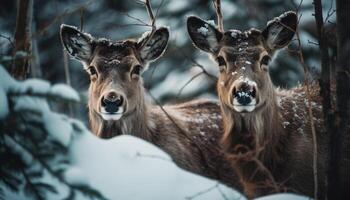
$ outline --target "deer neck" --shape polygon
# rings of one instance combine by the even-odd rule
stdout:
[[[223,115],[224,123],[224,137],[222,141],[224,145],[229,152],[237,152],[238,148],[243,146],[245,150],[254,150],[258,151],[262,148],[263,150],[261,155],[265,153],[269,153],[276,152],[278,145],[281,141],[283,130],[282,125],[281,127],[279,112],[277,102],[277,97],[274,90],[270,96],[273,101],[267,101],[263,106],[259,107],[254,111],[249,113],[237,113],[227,106],[223,104],[221,107]]]
[[[145,100],[144,88],[140,86],[140,94],[134,109],[130,110],[131,111],[125,113],[119,120],[115,121],[107,121],[105,120],[93,110],[89,108],[90,125],[93,133],[100,137],[105,138],[110,138],[119,135],[127,134],[136,136],[146,140],[151,141],[152,139],[151,134],[155,123],[150,116],[149,107],[151,106],[149,102]]]

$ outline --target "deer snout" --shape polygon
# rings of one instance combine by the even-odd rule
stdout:
[[[250,112],[254,110],[257,102],[256,98],[257,94],[257,88],[255,82],[251,82],[244,81],[236,83],[232,89],[232,96],[233,101],[232,103],[235,110],[239,112]]]
[[[121,114],[123,111],[123,105],[125,101],[123,95],[116,93],[118,92],[112,91],[103,95],[101,99],[101,103],[102,113],[109,114]]]

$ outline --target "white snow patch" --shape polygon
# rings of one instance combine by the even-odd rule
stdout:
[[[51,87],[49,82],[39,79],[27,79],[29,80],[25,80],[21,85],[18,92],[24,93],[28,93],[43,94],[43,95],[48,93],[50,91],[50,87]]]
[[[89,180],[88,180],[86,175],[80,168],[76,167],[71,167],[67,169],[64,174],[65,180],[69,183],[75,186],[88,186],[90,185]]]
[[[74,161],[74,165],[84,173],[91,186],[97,189],[109,199],[126,199],[130,200],[149,199],[165,199],[169,200],[186,199],[217,184],[216,182],[188,172],[179,168],[173,163],[168,155],[155,146],[138,138],[127,135],[119,136],[109,140],[99,139],[87,131],[83,134],[75,135],[73,142],[70,149],[70,158]],[[217,188],[201,194],[198,198],[202,200],[224,200],[224,198]],[[240,198],[240,194],[223,185],[218,184],[219,189],[224,193],[227,198],[232,199]]]
[[[0,84],[0,119],[2,119],[6,118],[6,117],[9,113],[8,101],[6,92],[1,86]]]
[[[206,20],[207,23],[215,27],[216,27],[215,21],[213,20]]]
[[[13,110],[17,112],[22,111],[34,111],[38,112],[43,113],[50,110],[49,107],[48,103],[44,100],[39,98],[33,98],[29,96],[21,96],[14,99],[14,105]]]
[[[241,31],[237,30],[230,30],[231,34],[231,37],[235,38],[233,39],[237,38],[238,35],[242,33]]]
[[[285,128],[291,123],[287,121],[286,121],[282,123],[284,128]]]
[[[207,36],[209,31],[208,28],[204,27],[201,27],[197,29],[197,32],[203,35],[203,36]]]
[[[79,101],[80,99],[79,95],[78,94],[74,89],[67,85],[63,84],[56,84],[51,87],[50,93],[54,95],[59,96],[63,98],[68,100]]]
[[[245,61],[246,64],[250,65],[253,64],[249,61]]]
[[[240,76],[235,82],[237,81],[240,82],[244,82],[249,85],[251,86],[255,86],[256,88],[257,84],[255,81],[253,81],[247,77]],[[235,85],[234,83],[233,85]]]
[[[284,193],[286,194],[278,194],[270,195],[263,197],[256,198],[255,200],[310,200],[311,198],[303,196],[292,194]]]
[[[14,79],[13,79],[3,66],[0,63],[0,87],[2,87],[6,93],[8,91],[10,87],[13,87],[17,85],[19,83]]]
[[[49,112],[45,112],[43,116],[43,120],[45,125],[45,128],[52,137],[58,142],[64,146],[68,146],[71,140],[71,135],[73,130],[71,125],[67,119],[65,119],[64,115],[60,115],[55,113]]]

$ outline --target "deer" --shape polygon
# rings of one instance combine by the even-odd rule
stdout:
[[[152,104],[147,97],[143,84],[142,73],[148,68],[150,63],[155,61],[164,54],[169,38],[169,28],[152,26],[152,30],[144,33],[140,38],[115,41],[95,38],[89,34],[79,30],[75,27],[63,24],[60,29],[61,41],[66,52],[74,59],[79,61],[90,76],[90,84],[88,92],[88,99],[89,121],[92,132],[99,137],[106,139],[125,134],[132,135],[147,141],[157,146],[169,154],[173,161],[180,167],[191,172],[219,181],[231,187],[239,187],[237,179],[234,174],[226,173],[233,170],[229,161],[218,143],[222,130],[221,115],[218,101],[203,99],[195,100],[179,104],[160,106]],[[146,0],[146,6],[151,19],[151,24],[155,24],[150,4]]]
[[[318,152],[316,152],[318,160],[317,164],[318,178],[317,186],[319,198],[324,199],[326,190],[325,185],[326,167],[329,138],[325,131],[319,85],[310,84],[310,98],[306,99],[305,84],[289,89],[280,89],[274,87],[269,74],[269,64],[277,51],[287,46],[292,40],[297,29],[298,20],[296,12],[289,11],[271,20],[262,31],[254,28],[243,31],[232,29],[224,32],[220,1],[215,2],[218,25],[214,25],[196,16],[187,17],[187,27],[188,33],[195,47],[208,54],[219,68],[219,78],[217,84],[217,90],[220,103],[224,129],[220,143],[228,156],[234,169],[233,173],[239,177],[244,193],[250,198],[272,193],[288,191],[310,196],[314,196],[313,145],[313,139],[307,110],[309,100],[311,102],[314,119],[313,119],[317,137]],[[341,173],[343,178],[341,184],[343,188],[338,189],[344,193],[344,199],[349,199],[350,195],[349,190],[345,190],[350,184],[350,176],[349,137],[344,142],[344,158],[341,163]]]

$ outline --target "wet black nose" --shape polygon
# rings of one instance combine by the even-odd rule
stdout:
[[[238,103],[244,106],[249,105],[252,101],[252,99],[256,97],[256,91],[255,87],[248,84],[244,82],[235,87],[234,87],[233,91],[233,95],[236,99]]]
[[[106,112],[110,113],[114,113],[118,111],[119,107],[122,106],[124,100],[122,96],[123,95],[120,95],[115,92],[110,92],[108,93],[102,97],[101,105],[105,108]]]

